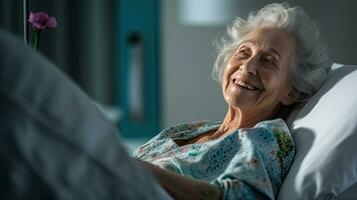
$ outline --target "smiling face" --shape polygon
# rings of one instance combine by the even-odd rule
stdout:
[[[223,94],[226,101],[229,105],[230,109],[238,110],[242,115],[246,113],[252,116],[256,116],[268,118],[273,116],[281,104],[280,103],[287,105],[293,103],[293,99],[289,95],[291,88],[289,84],[289,67],[293,64],[296,46],[296,41],[292,35],[278,28],[268,27],[253,30],[247,35],[229,60],[224,72],[222,84]]]

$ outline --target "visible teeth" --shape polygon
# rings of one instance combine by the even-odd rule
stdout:
[[[246,88],[253,90],[255,89],[255,87],[251,85],[240,80],[240,81],[237,82],[237,84]]]
[[[253,91],[254,87],[250,85],[249,85],[248,84],[248,89],[252,89]]]

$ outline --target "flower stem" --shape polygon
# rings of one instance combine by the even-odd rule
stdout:
[[[40,36],[41,30],[35,30],[35,37],[33,49],[36,50],[39,46],[40,40]]]

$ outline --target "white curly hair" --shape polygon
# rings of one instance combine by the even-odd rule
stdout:
[[[265,6],[260,11],[249,13],[247,20],[236,18],[231,26],[227,30],[227,36],[222,38],[216,43],[218,50],[218,56],[214,65],[212,74],[214,79],[222,83],[223,73],[228,61],[248,33],[257,28],[267,26],[280,28],[295,36],[298,46],[295,58],[295,62],[290,66],[290,82],[292,89],[292,96],[296,102],[306,102],[320,87],[322,82],[325,80],[331,64],[328,57],[326,45],[321,41],[319,29],[315,23],[314,24],[300,6],[291,7],[286,3],[274,3]]]

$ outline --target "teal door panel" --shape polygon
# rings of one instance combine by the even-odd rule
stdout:
[[[122,112],[121,118],[119,122],[119,130],[124,137],[151,137],[158,133],[160,126],[160,74],[159,51],[159,4],[158,0],[118,0],[118,39],[118,66],[118,82],[119,106]]]

